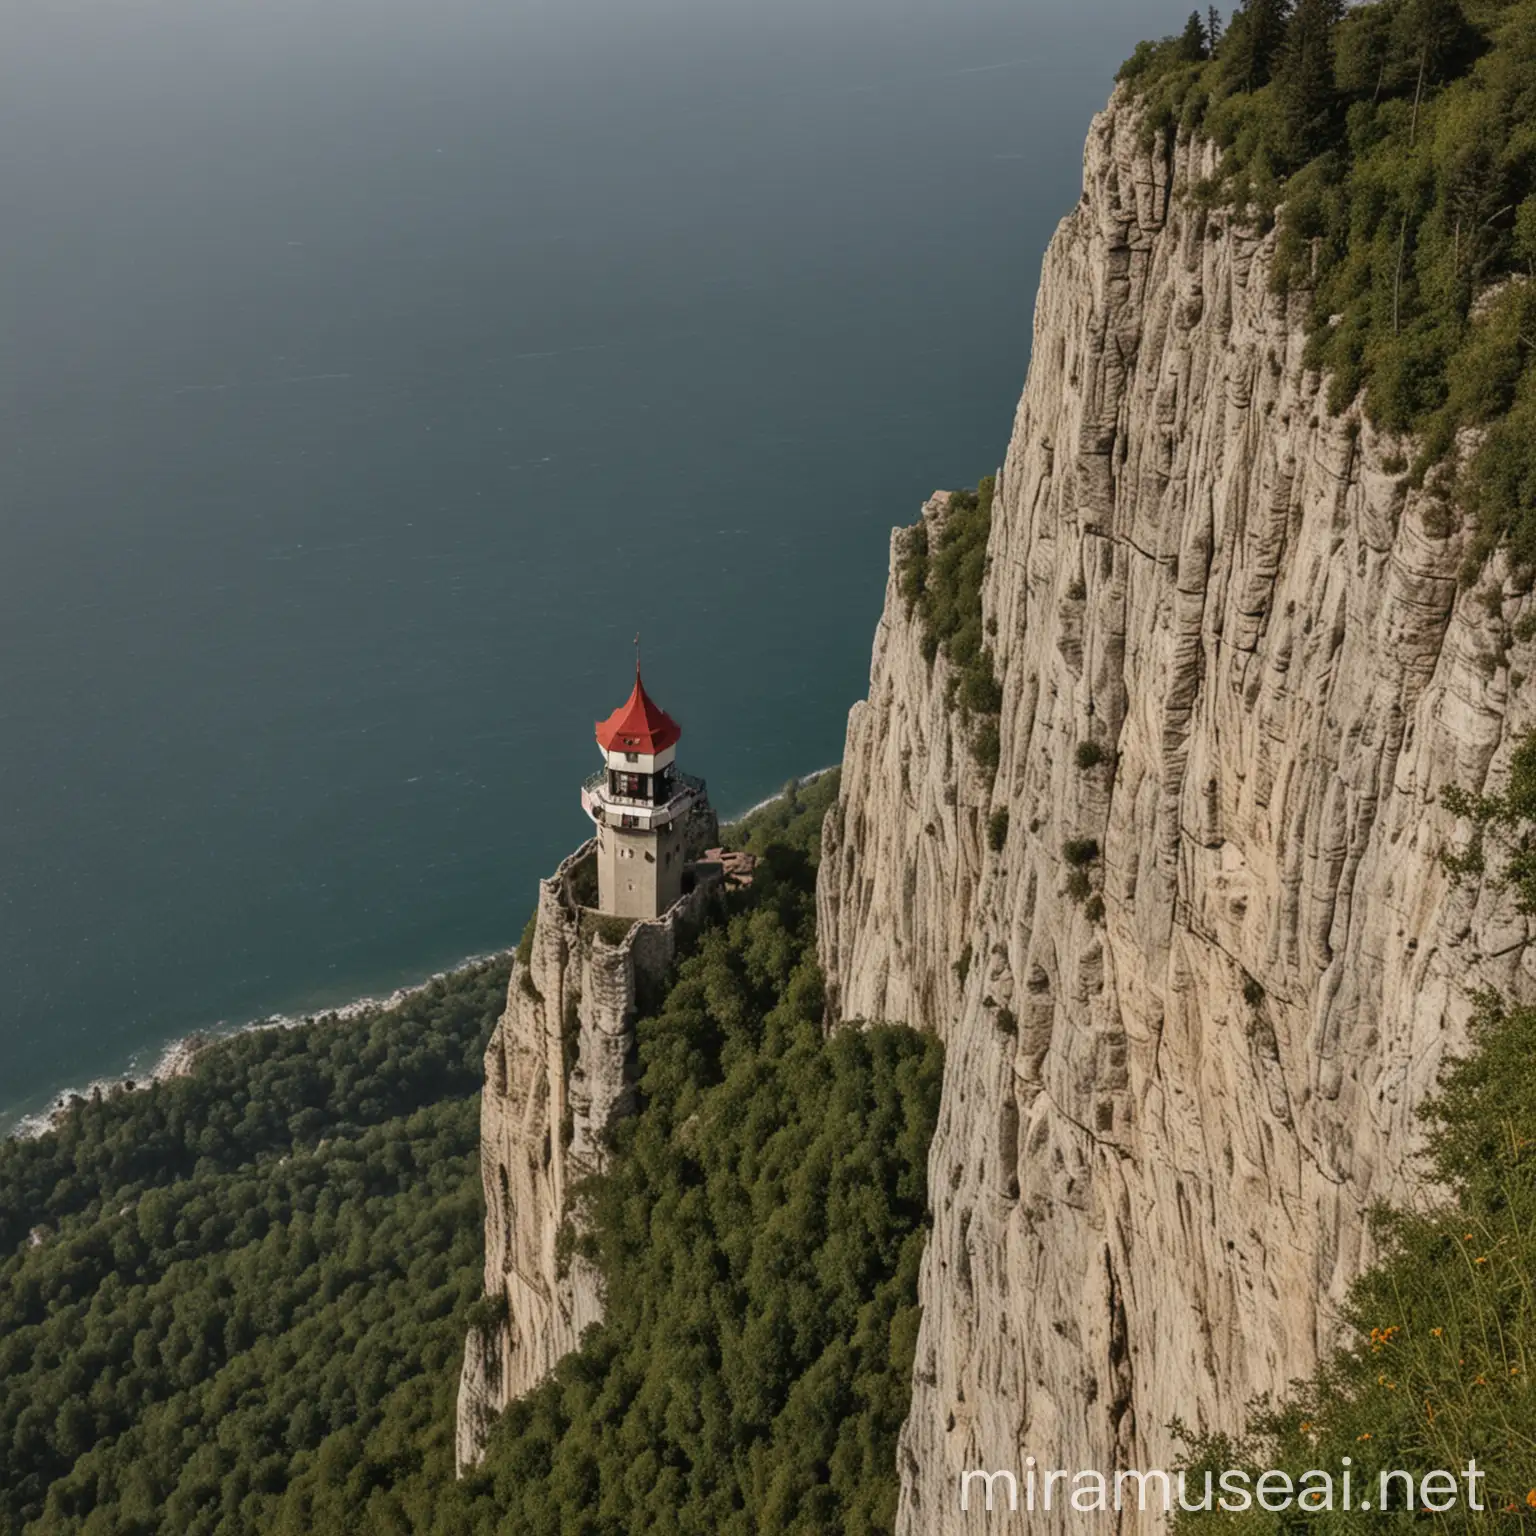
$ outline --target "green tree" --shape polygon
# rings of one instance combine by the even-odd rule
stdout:
[[[1512,275],[1536,276],[1536,132],[1536,0],[1368,0],[1339,17],[1337,4],[1308,0],[1282,21],[1278,53],[1263,44],[1276,36],[1274,7],[1251,5],[1235,14],[1213,62],[1179,60],[1174,39],[1140,45],[1120,73],[1143,100],[1143,142],[1177,131],[1202,134],[1224,151],[1217,172],[1190,191],[1200,206],[1224,203],[1260,228],[1280,223],[1271,286],[1307,297],[1307,365],[1327,377],[1329,409],[1338,413],[1359,400],[1375,426],[1419,438],[1408,472],[1414,488],[1431,482],[1440,511],[1432,524],[1449,533],[1461,508],[1475,521],[1462,576],[1475,581],[1493,550],[1506,547],[1522,576],[1536,564],[1536,330],[1512,315],[1521,306]]]
[[[1413,109],[1409,138],[1410,148],[1416,139],[1420,110],[1425,89],[1464,66],[1473,50],[1476,38],[1457,0],[1403,0],[1393,15],[1391,38],[1402,75],[1413,79]]]
[[[1272,67],[1284,42],[1291,10],[1290,0],[1248,0],[1231,15],[1225,36],[1221,57],[1224,77],[1231,89],[1248,92],[1255,91],[1269,81]]]
[[[1335,38],[1335,77],[1338,88],[1347,95],[1368,97],[1374,102],[1392,89],[1391,71],[1396,61],[1394,42],[1394,22],[1399,6],[1391,2],[1355,6],[1343,16]]]
[[[1186,62],[1199,62],[1209,57],[1209,30],[1198,11],[1191,13],[1177,44],[1177,51],[1180,59]]]
[[[568,1254],[598,1265],[607,1283],[608,1318],[548,1383],[504,1417],[481,1473],[460,1483],[453,1474],[455,1393],[465,1334],[500,1327],[506,1307],[484,1300],[478,1094],[480,1062],[509,985],[506,962],[469,969],[378,1015],[211,1045],[188,1078],[80,1103],[50,1135],[0,1151],[0,1214],[18,1240],[0,1259],[0,1531],[42,1536],[332,1536],[357,1531],[436,1536],[555,1536],[647,1530],[738,1535],[817,1528],[874,1536],[893,1525],[896,1436],[906,1409],[917,1325],[916,1282],[926,1223],[926,1152],[938,1106],[940,1046],[895,1025],[825,1034],[813,915],[817,832],[838,787],[832,772],[728,829],[760,854],[756,880],[696,942],[670,989],[637,1024],[640,1112],[620,1126],[608,1175],[583,1190],[591,1220]]]
[[[1325,147],[1336,128],[1338,96],[1334,78],[1334,32],[1343,10],[1342,0],[1299,0],[1288,26],[1275,70],[1276,109],[1275,142],[1281,164],[1294,167],[1302,165]]]
[[[1529,275],[1536,277],[1536,192],[1525,198],[1518,207],[1516,216],[1514,246],[1517,257],[1526,264]]]
[[[1512,755],[1509,780],[1503,791],[1494,795],[1474,795],[1454,786],[1442,791],[1441,801],[1455,814],[1471,822],[1472,835],[1465,849],[1444,851],[1442,860],[1455,878],[1490,876],[1494,881],[1513,890],[1517,910],[1524,914],[1536,913],[1536,732],[1523,739]]]

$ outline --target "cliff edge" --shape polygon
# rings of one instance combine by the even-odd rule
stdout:
[[[588,841],[541,883],[533,926],[512,967],[506,1009],[487,1047],[481,1117],[481,1164],[486,1207],[484,1295],[490,1307],[468,1332],[458,1400],[455,1458],[459,1473],[480,1460],[490,1428],[498,1414],[545,1379],[604,1311],[599,1276],[568,1241],[579,1218],[574,1192],[582,1179],[605,1170],[610,1129],[634,1109],[636,1071],[634,1030],[646,989],[662,985],[684,941],[703,924],[724,887],[719,866],[698,866],[690,889],[658,919],[630,922],[596,912],[595,841]],[[716,817],[707,806],[689,813],[680,831],[687,856],[695,857],[718,836]]]
[[[1462,833],[1436,794],[1498,783],[1515,737],[1536,723],[1509,681],[1536,661],[1515,627],[1532,605],[1491,565],[1475,591],[1457,587],[1465,539],[1401,473],[1407,443],[1378,436],[1357,406],[1330,417],[1322,377],[1303,366],[1305,295],[1271,292],[1274,239],[1184,195],[1215,168],[1216,150],[1198,141],[1144,148],[1136,108],[1120,93],[1092,125],[1081,202],[1059,227],[1044,263],[1029,372],[994,502],[981,603],[1002,695],[996,778],[974,761],[944,654],[929,664],[899,577],[912,534],[898,530],[867,696],[850,714],[840,800],[825,823],[818,895],[821,952],[833,1019],[899,1019],[940,1032],[947,1046],[943,1104],[928,1167],[934,1227],[922,1274],[923,1321],[900,1460],[900,1531],[911,1536],[1007,1527],[1010,1516],[958,1511],[962,1468],[1169,1466],[1175,1417],[1197,1427],[1239,1424],[1248,1398],[1307,1372],[1336,1335],[1336,1303],[1371,1253],[1366,1208],[1406,1191],[1416,1118],[1443,1055],[1461,1045],[1476,985],[1529,995],[1526,921],[1493,886],[1453,885],[1438,857]],[[931,538],[950,513],[942,494],[923,510]]]

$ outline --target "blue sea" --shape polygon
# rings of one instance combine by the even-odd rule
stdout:
[[[74,1084],[142,1069],[175,1037],[276,1012],[302,1014],[396,986],[516,940],[542,874],[585,835],[577,789],[597,760],[591,726],[627,694],[639,631],[649,690],[685,727],[680,759],[728,815],[840,755],[847,709],[863,693],[892,525],[909,522],[933,488],[973,482],[999,461],[1026,368],[1040,255],[1058,218],[1076,201],[1086,126],[1138,36],[1176,29],[1182,13],[1118,0],[779,0],[54,0],[8,8],[0,67],[0,197],[7,245],[0,285],[0,1127]]]

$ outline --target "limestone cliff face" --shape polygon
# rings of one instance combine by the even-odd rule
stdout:
[[[1053,238],[1042,276],[1029,377],[1000,476],[982,601],[1003,691],[1001,768],[989,785],[946,703],[947,663],[925,664],[894,575],[876,638],[869,697],[850,716],[840,802],[827,819],[819,896],[822,955],[836,1017],[901,1019],[941,1032],[948,1048],[944,1100],[929,1167],[935,1227],[922,1274],[923,1323],[901,1456],[901,1532],[914,1536],[990,1528],[986,1517],[957,1510],[961,1468],[1167,1466],[1170,1420],[1236,1426],[1250,1395],[1303,1374],[1335,1336],[1337,1301],[1369,1255],[1364,1209],[1405,1191],[1419,1104],[1444,1053],[1462,1043],[1472,985],[1525,989],[1526,925],[1496,888],[1453,887],[1437,856],[1464,831],[1435,801],[1442,786],[1497,783],[1515,735],[1535,723],[1509,683],[1536,658],[1511,632],[1530,604],[1489,575],[1476,593],[1457,590],[1462,539],[1401,476],[1401,443],[1380,440],[1356,410],[1329,418],[1322,379],[1302,366],[1304,299],[1270,292],[1271,243],[1220,211],[1202,215],[1181,194],[1215,163],[1204,145],[1152,157],[1138,146],[1134,111],[1120,99],[1093,123],[1082,200]],[[1104,907],[1069,893],[1064,845],[1079,838],[1103,849],[1087,870]],[[1004,847],[989,847],[988,817],[1009,809]],[[1086,741],[1105,761],[1079,767]]]
[[[481,1127],[481,1158],[486,1207],[485,1296],[505,1305],[504,1320],[489,1328],[472,1328],[467,1342],[458,1403],[456,1457],[459,1470],[479,1460],[491,1424],[502,1409],[540,1383],[602,1313],[601,1286],[589,1265],[560,1238],[576,1217],[571,1194],[581,1179],[606,1167],[609,1131],[634,1108],[634,1029],[644,988],[660,985],[672,965],[681,939],[700,924],[721,887],[719,874],[700,871],[692,890],[658,919],[636,923],[616,942],[603,935],[614,922],[582,906],[582,881],[595,888],[594,842],[587,843],[541,883],[529,956],[513,963],[506,1010],[487,1048]],[[693,858],[718,836],[715,815],[706,805],[690,813],[682,832],[686,855]]]

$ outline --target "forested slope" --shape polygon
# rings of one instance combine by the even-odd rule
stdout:
[[[895,1500],[895,1437],[906,1408],[925,1213],[925,1154],[937,1106],[939,1048],[899,1026],[822,1036],[812,903],[817,831],[837,778],[830,774],[734,829],[762,858],[757,881],[684,963],[664,1004],[640,1025],[643,1110],[623,1128],[613,1174],[587,1192],[586,1246],[598,1257],[610,1295],[609,1318],[548,1384],[498,1424],[484,1467],[464,1484],[453,1480],[453,1399],[464,1330],[479,1325],[482,1215],[477,1150],[479,1057],[505,997],[506,964],[477,966],[370,1020],[252,1034],[208,1048],[190,1077],[75,1107],[60,1131],[0,1151],[0,1195],[10,1256],[0,1268],[0,1532],[577,1532],[890,1529]]]

